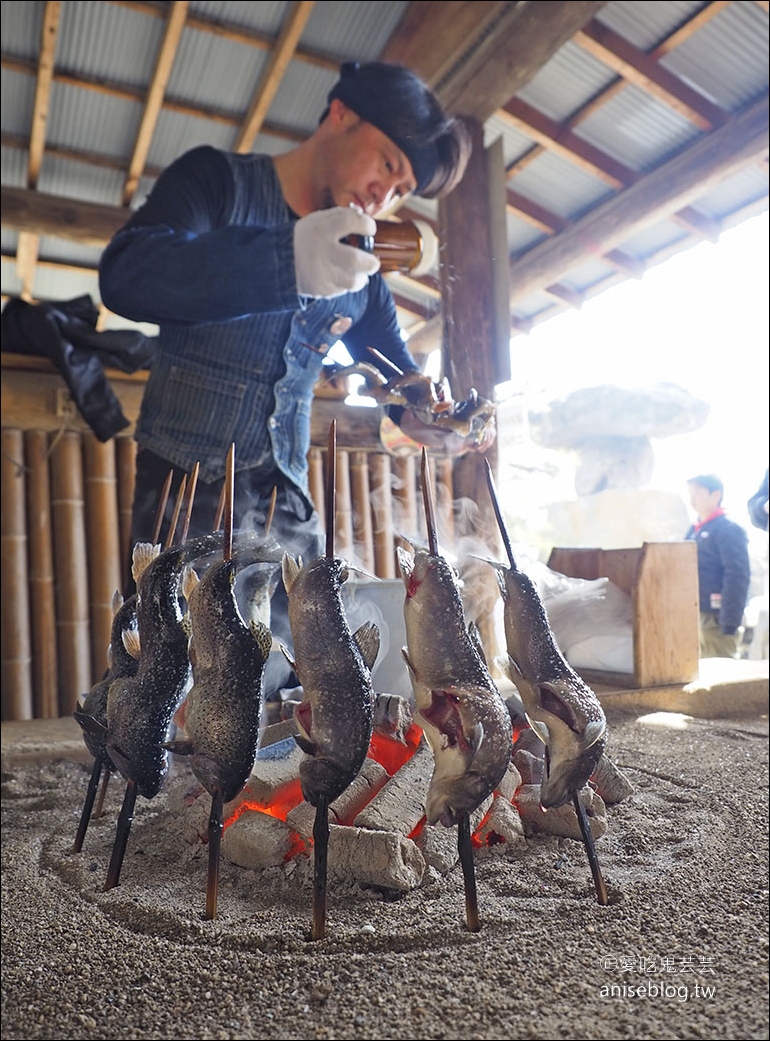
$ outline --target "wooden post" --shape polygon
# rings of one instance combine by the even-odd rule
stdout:
[[[129,584],[131,555],[133,548],[131,544],[131,521],[135,480],[135,467],[137,446],[133,438],[119,437],[114,440],[116,457],[119,536],[120,543],[120,588],[125,592]]]
[[[351,492],[349,462],[349,452],[339,449],[336,453],[336,485],[335,552],[337,556],[344,558],[351,559],[354,552],[353,513],[351,498]]]
[[[416,537],[420,535],[417,502],[416,475],[415,456],[410,456],[395,457],[392,462],[393,521],[395,526],[395,532],[410,537]],[[426,534],[422,529],[422,535]]]
[[[392,579],[396,577],[394,546],[393,517],[391,490],[391,467],[390,456],[384,453],[370,453],[369,460],[370,496],[372,505],[374,552],[374,571],[377,576],[384,579]]]
[[[499,226],[505,226],[505,194],[501,152],[497,148],[488,155],[483,146],[483,126],[477,119],[466,120],[474,148],[464,178],[453,192],[439,202],[439,226],[442,245],[440,271],[443,305],[445,354],[444,369],[456,398],[465,397],[473,386],[482,397],[495,400],[495,384],[510,375],[504,361],[509,355],[510,328],[500,329],[499,297],[505,288],[499,265],[508,265],[507,247],[504,256],[496,256]],[[469,536],[496,550],[499,545],[499,535],[489,500],[483,456],[471,452],[455,461],[453,471],[456,537]],[[486,583],[477,585],[475,611],[481,636],[489,658],[500,652],[491,618],[499,593],[491,568]],[[497,470],[497,444],[486,451],[494,474]]]
[[[319,447],[312,447],[309,452],[308,458],[309,470],[309,484],[310,496],[320,520],[321,526],[325,528],[325,502],[324,479],[324,453]]]
[[[355,451],[350,453],[350,479],[352,503],[352,516],[355,552],[356,558],[363,568],[370,572],[374,572],[374,552],[368,465],[366,452]]]
[[[88,616],[88,584],[84,513],[84,500],[81,440],[79,433],[68,431],[63,434],[54,450],[52,458],[52,508],[56,580],[57,622],[59,657],[59,671],[60,715],[69,715],[75,708],[79,698],[89,690],[94,680],[91,669],[91,657]]]
[[[30,639],[25,496],[25,478],[23,464],[23,442],[21,430],[3,428],[2,433],[2,522],[0,527],[3,589],[1,617],[2,643],[2,720],[23,720],[33,718],[33,704],[31,670],[31,643]]]
[[[113,614],[113,594],[121,588],[121,561],[114,440],[103,443],[90,434],[83,435],[85,480],[85,519],[88,554],[88,578],[90,602],[92,673],[95,678],[100,676],[108,666],[107,651],[109,647]]]
[[[51,519],[49,450],[48,435],[43,430],[28,430],[24,434],[27,471],[27,519],[29,542],[29,580],[34,718],[58,718],[58,663],[56,629],[55,589]]]

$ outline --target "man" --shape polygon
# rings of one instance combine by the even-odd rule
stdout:
[[[131,544],[150,538],[162,489],[171,468],[175,473],[169,512],[182,474],[200,465],[190,535],[212,530],[229,449],[235,443],[235,527],[257,528],[264,523],[274,488],[278,491],[271,531],[287,550],[309,559],[321,552],[323,540],[308,492],[307,467],[313,387],[320,373],[325,351],[341,339],[354,359],[372,362],[371,346],[405,372],[419,368],[403,343],[393,300],[373,255],[340,241],[350,235],[374,235],[376,216],[410,193],[434,199],[450,191],[463,176],[471,148],[463,123],[448,117],[420,79],[402,66],[372,63],[344,65],[316,131],[298,147],[279,156],[232,154],[202,146],[180,157],[161,175],[147,200],[107,246],[100,263],[101,300],[113,311],[130,319],[158,324],[159,337],[135,433],[138,444]],[[393,417],[412,439],[456,453],[480,447],[426,425],[407,409]]]
[[[750,582],[750,567],[747,532],[739,525],[729,519],[721,505],[724,491],[722,481],[714,473],[692,477],[687,483],[691,505],[699,520],[688,529],[686,539],[696,541],[699,587],[700,629],[700,657],[735,657],[737,649],[737,632],[742,623]]]

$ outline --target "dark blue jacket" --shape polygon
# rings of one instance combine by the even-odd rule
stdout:
[[[701,612],[711,612],[716,616],[723,632],[734,632],[741,623],[748,596],[750,581],[750,567],[747,532],[723,514],[708,521],[697,530],[692,525],[686,536],[687,540],[696,540],[699,587],[699,603]],[[717,609],[711,598],[717,595],[721,595],[721,603]]]
[[[311,299],[297,295],[293,239],[296,216],[288,208],[270,156],[229,154],[204,145],[185,154],[161,174],[146,202],[114,237],[99,262],[102,300],[113,311],[133,320],[158,324],[159,336],[135,434],[138,443],[189,472],[199,462],[201,481],[212,482],[223,475],[229,446],[234,442],[239,467],[275,466],[307,495],[307,458],[314,385],[319,377],[324,353],[340,338],[355,360],[373,361],[367,347],[375,347],[402,371],[418,369],[402,338],[391,293],[380,273],[371,278],[365,289],[330,299]]]

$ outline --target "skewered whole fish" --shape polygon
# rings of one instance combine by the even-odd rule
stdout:
[[[589,780],[604,752],[606,741],[606,719],[600,703],[593,692],[564,659],[555,642],[542,601],[532,580],[514,565],[510,567],[495,566],[504,603],[504,624],[507,654],[498,664],[519,690],[530,725],[546,747],[545,775],[541,785],[540,803],[545,808],[555,808],[569,801]]]
[[[418,719],[434,752],[435,766],[426,801],[426,818],[431,825],[439,822],[448,827],[474,811],[486,797],[492,793],[507,769],[512,751],[512,725],[508,710],[488,671],[475,625],[467,626],[454,569],[443,556],[419,548],[412,556],[399,546],[397,556],[406,591],[404,610],[407,646],[402,650],[414,688]]]
[[[540,805],[545,809],[559,807],[572,800],[589,861],[599,904],[606,906],[609,902],[607,889],[597,857],[590,826],[580,792],[596,769],[606,746],[606,718],[598,698],[564,659],[552,634],[543,603],[531,579],[517,567],[499,503],[489,462],[485,460],[489,492],[510,567],[494,563],[504,604],[504,621],[507,655],[499,664],[518,689],[531,728],[545,745],[545,774],[540,786]]]
[[[112,683],[122,677],[134,677],[138,671],[140,651],[137,626],[135,593],[125,600],[117,590],[113,598],[113,618],[111,626],[111,636],[107,654],[108,666],[104,676],[93,686],[73,714],[82,730],[85,743],[94,760],[90,777],[73,846],[73,852],[81,852],[92,813],[96,816],[100,815],[110,776],[116,769],[106,749],[107,727],[107,702],[109,689]],[[94,812],[94,806],[100,779],[102,784],[99,802]]]
[[[315,807],[313,914],[310,938],[315,941],[325,935],[327,869],[329,837],[329,804],[351,784],[362,767],[373,735],[374,695],[371,672],[380,647],[379,629],[372,623],[364,623],[355,634],[351,633],[343,607],[341,588],[349,573],[346,564],[334,554],[336,498],[336,419],[331,422],[327,446],[325,502],[326,524],[326,554],[303,567],[302,561],[284,553],[282,568],[295,660],[289,659],[303,688],[303,699],[294,709],[294,719],[299,732],[294,739],[307,756],[300,764],[300,781],[304,799]]]
[[[255,760],[259,734],[262,673],[271,648],[272,638],[269,628],[261,621],[253,620],[247,625],[240,614],[234,593],[237,564],[233,558],[210,565],[200,581],[192,568],[186,568],[184,590],[188,604],[191,628],[189,652],[193,681],[185,702],[184,723],[186,737],[166,743],[165,747],[176,754],[190,755],[193,773],[210,794],[221,793],[222,801],[227,803],[240,791],[248,778]]]
[[[306,566],[286,553],[282,565],[283,579],[288,595],[289,619],[294,647],[293,664],[303,690],[303,699],[294,711],[298,732],[294,738],[308,757],[300,764],[300,777],[304,798],[315,806],[322,794],[332,801],[348,787],[360,770],[368,750],[373,728],[374,694],[370,673],[379,651],[379,631],[375,623],[365,623],[352,635],[348,626],[341,597],[341,585],[349,577],[345,563],[337,557],[318,557]]]
[[[135,593],[124,600],[117,590],[113,597],[113,616],[108,654],[108,667],[103,677],[94,685],[72,714],[82,729],[85,743],[92,756],[112,772],[116,769],[106,750],[107,724],[107,698],[110,685],[119,678],[130,678],[136,675],[139,667],[140,649],[137,622]]]
[[[175,711],[186,693],[190,677],[190,665],[188,653],[189,621],[185,620],[180,603],[180,581],[186,564],[206,559],[223,549],[223,533],[213,532],[160,552],[160,547],[141,542],[135,547],[134,556],[149,555],[151,559],[140,575],[137,596],[137,618],[142,651],[139,669],[135,677],[116,681],[110,686],[107,708],[108,734],[106,744],[108,753],[123,777],[136,783],[138,793],[152,799],[160,789],[168,768],[168,754],[163,745]],[[238,548],[245,552],[262,541],[254,532],[244,532]]]

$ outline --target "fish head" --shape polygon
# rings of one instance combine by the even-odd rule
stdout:
[[[457,572],[443,555],[434,555],[425,549],[419,548],[411,555],[399,546],[397,550],[398,564],[405,587],[407,603],[411,600],[415,600],[415,605],[428,605],[446,597],[448,591],[460,593]]]
[[[446,827],[456,825],[462,817],[472,814],[490,793],[490,787],[487,780],[483,775],[472,771],[454,777],[436,778],[431,784],[426,800],[426,818],[429,824],[439,823]]]
[[[348,767],[336,762],[330,757],[320,755],[316,757],[308,756],[300,763],[300,778],[302,794],[306,801],[312,805],[317,806],[321,797],[325,796],[330,803],[346,790],[353,780],[358,770],[352,771]]]
[[[594,772],[606,746],[606,720],[597,699],[588,703],[590,715],[578,710],[577,704],[566,696],[559,683],[540,685],[540,707],[536,717],[527,713],[530,724],[545,745],[545,773],[541,784],[540,803],[544,809],[555,808],[567,803],[577,791],[583,788]]]

